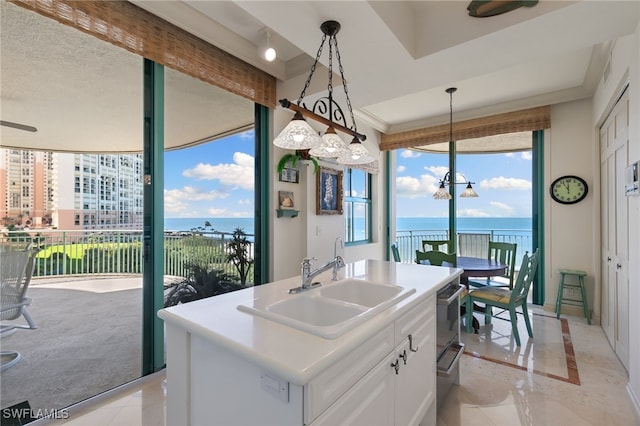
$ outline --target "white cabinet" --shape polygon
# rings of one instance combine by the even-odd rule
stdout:
[[[401,342],[396,351],[399,368],[396,379],[395,420],[395,425],[413,425],[420,424],[432,403],[435,403],[436,379],[436,365],[435,358],[436,352],[435,301],[430,299],[401,318],[396,323],[396,337],[401,337]],[[435,419],[425,419],[425,424],[435,424]]]
[[[396,344],[392,351],[388,353],[352,387],[316,418],[312,421],[311,425],[402,425],[435,424],[435,418],[425,418],[429,409],[435,402],[436,378],[435,354],[436,350],[435,307],[435,298],[431,297],[396,320],[393,327],[376,336],[378,339],[391,337]],[[336,388],[322,374],[319,380],[326,384],[321,387],[315,379],[309,387],[313,387],[317,394],[328,392]],[[344,369],[356,367],[347,360],[344,364]],[[348,372],[343,379],[348,380]],[[311,419],[316,414],[312,410]]]

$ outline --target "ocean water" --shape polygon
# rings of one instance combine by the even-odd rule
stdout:
[[[232,233],[236,227],[240,227],[248,234],[254,234],[254,218],[164,218],[165,230],[176,231],[188,231],[195,228],[203,227],[207,220],[215,231]],[[531,233],[532,218],[489,218],[485,217],[479,218],[463,217],[457,219],[457,232],[486,232],[494,230],[506,230],[515,233]],[[448,218],[444,217],[431,218],[427,217],[402,217],[396,219],[396,228],[398,232],[404,231],[429,230],[448,230]]]
[[[254,218],[165,218],[164,223],[164,229],[167,231],[189,231],[193,229],[204,228],[205,222],[209,222],[212,226],[207,228],[208,231],[216,231],[220,232],[231,233],[237,228],[242,228],[244,232],[250,235],[254,234]]]
[[[509,217],[492,218],[488,217],[462,217],[457,219],[456,227],[458,232],[474,232],[481,233],[496,230],[505,230],[517,232],[531,232],[532,223],[532,219],[528,217],[519,218]],[[425,217],[416,218],[414,217],[402,217],[396,219],[396,228],[398,232],[402,231],[417,230],[448,230],[448,218],[444,217],[431,218]]]

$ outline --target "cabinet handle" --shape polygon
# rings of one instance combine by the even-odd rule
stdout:
[[[403,353],[398,356],[403,359],[404,365],[408,364],[407,363],[407,359],[408,357],[406,351],[406,350],[403,350]]]
[[[617,263],[616,266],[617,269],[621,269],[622,267],[623,266],[619,263]]]
[[[391,368],[392,366],[395,370],[396,375],[400,374],[399,373],[400,366],[399,361],[397,358],[395,363],[391,363]]]
[[[611,257],[607,257],[607,262],[610,262],[612,260]]]
[[[412,343],[413,338],[411,334],[408,335],[409,345],[410,351],[415,352],[417,352],[419,348],[416,346],[414,350],[413,345],[413,341]]]

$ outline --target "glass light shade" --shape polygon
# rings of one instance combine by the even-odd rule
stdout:
[[[329,127],[321,138],[322,142],[318,145],[312,148],[309,152],[310,155],[317,157],[329,157],[333,158],[340,157],[347,149],[345,142],[337,135],[333,127]]]
[[[443,181],[441,181],[440,185],[437,191],[433,194],[433,198],[436,199],[445,200],[449,200],[452,198],[450,193],[446,190],[445,185]]]
[[[294,150],[301,149],[307,149],[312,148],[322,143],[322,140],[315,130],[308,124],[300,112],[296,112],[293,118],[276,138],[273,140],[273,144],[281,148]]]
[[[461,193],[460,197],[468,198],[469,197],[478,197],[478,195],[474,190],[472,187],[470,181],[467,185],[467,186],[463,192]]]
[[[349,145],[347,150],[339,158],[338,156],[337,162],[341,164],[368,164],[376,160],[370,155],[368,151],[355,136],[352,141]]]
[[[265,50],[264,55],[265,59],[270,62],[273,62],[276,58],[277,54],[274,48],[270,47],[269,47]]]

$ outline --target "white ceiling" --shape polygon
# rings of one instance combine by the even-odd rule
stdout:
[[[592,97],[615,39],[635,32],[640,17],[640,1],[540,1],[536,6],[489,18],[471,18],[466,12],[468,1],[277,1],[133,0],[136,4],[279,78],[278,95],[295,101],[299,95],[321,41],[320,23],[333,18],[342,24],[338,42],[350,96],[358,121],[363,120],[383,132],[389,133],[449,122],[449,97],[446,87],[458,87],[453,99],[455,120]],[[37,134],[0,126],[1,146],[74,151],[141,151],[141,60],[137,56],[2,0],[1,48],[1,119],[39,127]],[[253,119],[252,103],[199,81],[167,69],[167,147],[178,147],[250,126]],[[271,64],[260,58],[258,48],[266,42],[265,30],[271,30],[271,43],[278,51],[278,59]],[[326,92],[326,74],[318,68],[309,95],[315,90]],[[344,106],[342,89],[334,88],[339,103]],[[326,64],[328,47],[320,60]]]
[[[459,89],[454,96],[455,119],[459,119],[568,101],[592,96],[608,57],[612,40],[633,33],[638,24],[640,1],[540,1],[534,8],[523,7],[502,15],[488,18],[470,18],[466,9],[468,1],[221,1],[186,0],[165,2],[136,0],[132,2],[150,11],[284,80],[299,72],[303,74],[278,87],[280,95],[296,100],[310,67],[298,65],[302,58],[307,65],[316,54],[322,35],[319,24],[330,19],[339,21],[342,26],[338,40],[351,100],[359,118],[366,120],[383,132],[394,132],[448,121],[449,100],[445,88],[455,86]],[[270,40],[279,52],[279,59],[272,65],[258,57],[256,46],[264,42],[264,28],[270,28],[276,36]],[[327,64],[326,46],[321,61]]]

